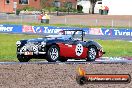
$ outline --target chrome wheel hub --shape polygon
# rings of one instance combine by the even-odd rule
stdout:
[[[95,59],[97,54],[95,49],[94,48],[90,48],[89,52],[89,56],[91,59]]]
[[[58,57],[58,52],[57,48],[52,48],[50,51],[50,57],[54,60],[56,60]]]

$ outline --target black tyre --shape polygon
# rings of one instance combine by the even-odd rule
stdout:
[[[69,59],[65,58],[59,58],[59,61],[64,62],[65,62]]]
[[[18,53],[17,57],[20,62],[27,62],[32,58],[27,57],[29,56],[19,55]]]
[[[55,61],[59,60],[59,47],[55,46],[57,45],[53,45],[48,49],[47,54],[47,61],[50,62],[57,62]]]
[[[95,46],[91,46],[88,48],[88,52],[87,61],[95,61],[97,54],[97,48]]]

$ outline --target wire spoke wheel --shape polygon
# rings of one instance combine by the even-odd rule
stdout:
[[[58,57],[58,50],[56,48],[52,48],[50,52],[50,55],[53,60],[56,60]]]
[[[96,47],[92,46],[90,47],[89,48],[87,61],[95,61],[97,55],[97,51]]]
[[[96,58],[96,50],[93,48],[92,47],[89,51],[89,57],[92,59]]]
[[[50,47],[48,51],[47,56],[48,58],[46,59],[50,62],[56,62],[58,60],[59,56],[59,48],[55,45],[54,45]]]

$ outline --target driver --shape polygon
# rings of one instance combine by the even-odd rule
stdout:
[[[65,35],[65,31],[61,30],[60,32],[59,30],[59,35]]]

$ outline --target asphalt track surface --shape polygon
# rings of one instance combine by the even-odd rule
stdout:
[[[132,36],[114,36],[110,35],[112,36],[104,35],[87,35],[83,38],[91,39],[95,39],[108,40],[119,40],[132,41]]]
[[[124,36],[116,35],[118,36],[112,35],[92,35],[86,34],[84,37],[84,39],[88,39],[91,40],[95,39],[106,40],[121,40],[128,41],[132,42],[132,36]],[[39,33],[41,34],[33,34],[34,35],[43,35],[41,36],[54,35],[49,33],[50,34],[43,34]],[[16,34],[14,33],[10,33],[0,32],[0,33],[9,34]],[[80,35],[75,36],[78,38],[81,38]],[[32,35],[32,33],[22,33],[25,34],[31,34]],[[18,32],[17,34],[19,34]]]
[[[86,60],[73,60],[71,59],[66,62],[58,62],[60,61],[54,62],[42,61],[28,62],[0,62],[0,64],[116,64],[120,63],[125,64],[132,64],[132,60],[124,59],[126,58],[122,59],[114,60],[115,59],[111,60],[107,58],[108,59],[98,59],[92,62],[86,62]]]

